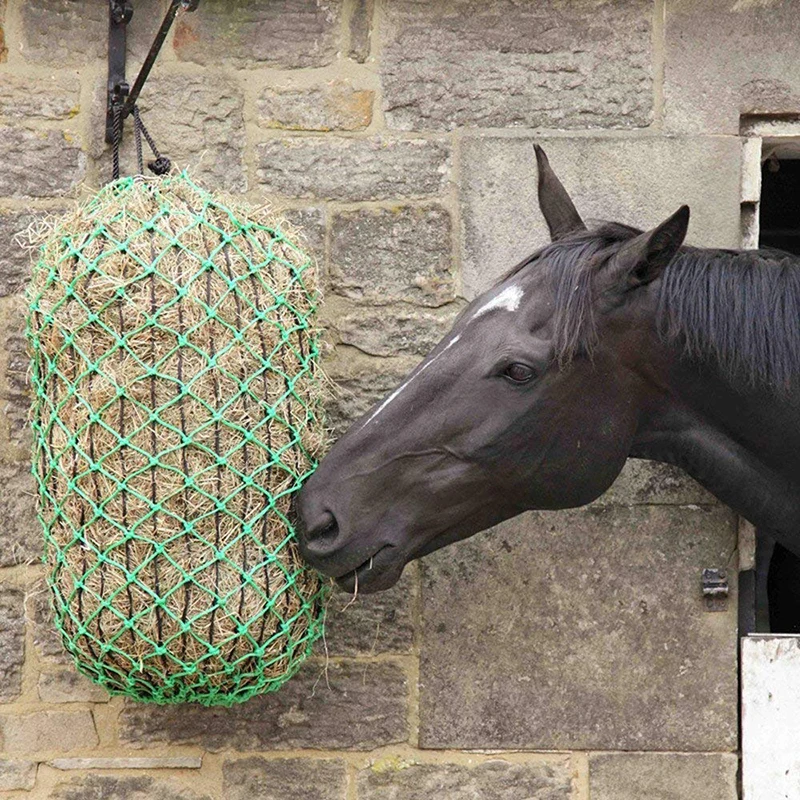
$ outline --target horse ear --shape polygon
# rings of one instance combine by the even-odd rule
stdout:
[[[683,242],[687,232],[690,216],[690,208],[684,204],[670,217],[652,230],[641,234],[625,243],[610,264],[611,273],[610,280],[624,291],[648,284],[660,276],[677,253]]]
[[[543,149],[538,145],[534,145],[538,170],[538,195],[540,207],[549,229],[553,242],[575,232],[587,229],[566,190],[550,166],[549,161]]]

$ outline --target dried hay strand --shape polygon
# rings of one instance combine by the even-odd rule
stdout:
[[[157,702],[197,701],[206,704],[228,704],[277,688],[293,674],[320,634],[325,590],[319,576],[302,565],[292,530],[291,497],[313,470],[324,439],[317,374],[316,279],[312,262],[292,240],[297,236],[269,209],[256,210],[202,190],[183,174],[163,179],[124,179],[108,186],[87,203],[51,225],[32,275],[28,332],[33,358],[35,461],[51,591],[60,632],[79,669],[112,692]]]

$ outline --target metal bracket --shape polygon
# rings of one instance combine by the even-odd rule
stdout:
[[[706,568],[702,572],[702,592],[705,602],[707,610],[713,612],[726,610],[728,605],[729,587],[726,569]]]

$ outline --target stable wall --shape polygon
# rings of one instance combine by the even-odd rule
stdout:
[[[106,4],[100,0],[0,0],[0,561],[0,791],[12,797],[119,800],[229,798],[353,800],[455,798],[562,800],[735,799],[737,750],[736,518],[675,470],[632,461],[611,492],[587,510],[524,516],[410,566],[397,588],[351,605],[339,597],[330,613],[326,646],[284,690],[233,709],[158,708],[111,700],[68,666],[48,621],[29,467],[28,396],[21,296],[27,276],[27,257],[13,242],[13,233],[109,178],[111,156],[103,142]],[[199,12],[181,17],[141,102],[147,123],[164,151],[211,186],[281,203],[304,228],[326,278],[327,371],[340,387],[329,413],[338,432],[393,386],[443,334],[458,311],[506,269],[547,240],[535,197],[534,141],[541,142],[584,215],[652,226],[685,202],[693,206],[689,239],[693,244],[736,246],[740,240],[740,115],[800,113],[799,20],[791,0],[444,1],[394,0],[202,0]],[[728,611],[708,613],[699,593],[703,567],[726,567],[734,587]],[[165,7],[162,0],[136,0],[130,51],[138,64]],[[123,161],[131,169],[130,139]]]

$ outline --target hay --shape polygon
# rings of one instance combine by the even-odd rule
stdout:
[[[80,669],[112,691],[158,702],[230,703],[279,686],[297,667],[321,632],[323,587],[317,574],[303,569],[291,528],[291,496],[315,467],[323,436],[316,375],[317,333],[312,323],[317,297],[314,269],[282,221],[267,209],[252,210],[208,194],[183,175],[158,180],[126,179],[111,185],[85,205],[53,224],[33,273],[29,330],[33,353],[35,459],[54,608],[64,641]]]

